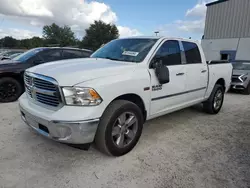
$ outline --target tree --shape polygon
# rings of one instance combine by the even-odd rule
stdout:
[[[43,38],[44,38],[47,45],[53,45],[66,46],[70,46],[75,45],[76,40],[73,32],[70,27],[66,26],[62,27],[59,26],[54,23],[52,25],[48,25],[43,27]]]
[[[18,41],[12,37],[8,36],[6,38],[5,36],[2,40],[2,45],[3,47],[12,48],[17,47],[18,43]]]
[[[44,45],[44,40],[42,38],[38,37],[34,37],[30,39],[29,38],[30,47],[29,45],[30,48],[43,47]]]
[[[92,23],[89,28],[85,30],[86,32],[86,34],[84,38],[83,39],[81,47],[93,50],[97,50],[102,44],[105,44],[110,41],[119,37],[119,32],[116,26],[112,24],[107,24],[102,21],[95,21],[93,25]]]
[[[30,48],[30,39],[21,39],[19,43],[19,48],[23,48],[28,49]]]

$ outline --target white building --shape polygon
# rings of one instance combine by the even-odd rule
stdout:
[[[207,11],[205,27],[204,36],[201,42],[203,48],[205,53],[207,60],[250,60],[250,0],[220,0],[207,4]]]

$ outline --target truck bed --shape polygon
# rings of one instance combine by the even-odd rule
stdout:
[[[208,98],[210,95],[217,81],[220,79],[225,82],[225,87],[226,93],[230,87],[231,82],[232,70],[233,68],[231,64],[227,61],[211,61],[207,63],[208,69],[208,85],[207,90],[205,96],[205,98]]]

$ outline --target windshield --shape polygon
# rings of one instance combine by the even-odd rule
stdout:
[[[8,56],[12,53],[9,51],[5,52],[2,52],[0,55],[3,56]]]
[[[250,70],[250,63],[233,63],[233,68],[237,70]]]
[[[21,54],[23,53],[16,53],[11,55],[10,54],[9,58],[12,59],[20,55]]]
[[[13,59],[13,60],[22,62],[27,60],[32,57],[39,52],[43,50],[44,49],[40,48],[38,49],[32,49],[26,52],[21,54],[14,58]]]
[[[157,39],[117,39],[119,40],[114,40],[110,42],[95,52],[91,57],[94,58],[102,58],[114,60],[130,62],[139,62],[143,61],[146,56],[155,43],[156,43]]]

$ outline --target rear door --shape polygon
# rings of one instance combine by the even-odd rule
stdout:
[[[182,64],[182,57],[180,48],[179,41],[175,40],[166,40],[159,46],[154,55],[153,58],[161,59],[163,64],[168,67],[170,76],[170,82],[162,85],[159,83],[155,73],[155,69],[151,68],[149,70],[151,77],[151,90],[152,88],[151,97],[151,103],[150,114],[152,117],[160,115],[183,104],[187,100],[182,95],[185,89],[185,82],[186,84],[185,74],[186,70],[185,69],[186,66]]]
[[[36,55],[38,55],[37,58],[38,58],[39,55],[42,59],[44,63],[49,62],[60,60],[62,59],[62,54],[60,49],[47,49],[49,50],[44,50],[44,51],[38,54]]]
[[[85,58],[90,57],[92,53],[93,52],[87,51],[82,51],[82,57]]]
[[[207,65],[204,60],[204,62],[203,63],[201,57],[200,50],[196,43],[186,41],[182,41],[182,45],[184,50],[185,55],[186,69],[186,83],[185,90],[187,93],[186,98],[187,96],[188,101],[190,102],[203,99],[204,97],[208,82],[208,74]]]
[[[81,50],[67,49],[63,49],[63,58],[66,59],[81,58],[83,58],[84,57],[82,51]]]

